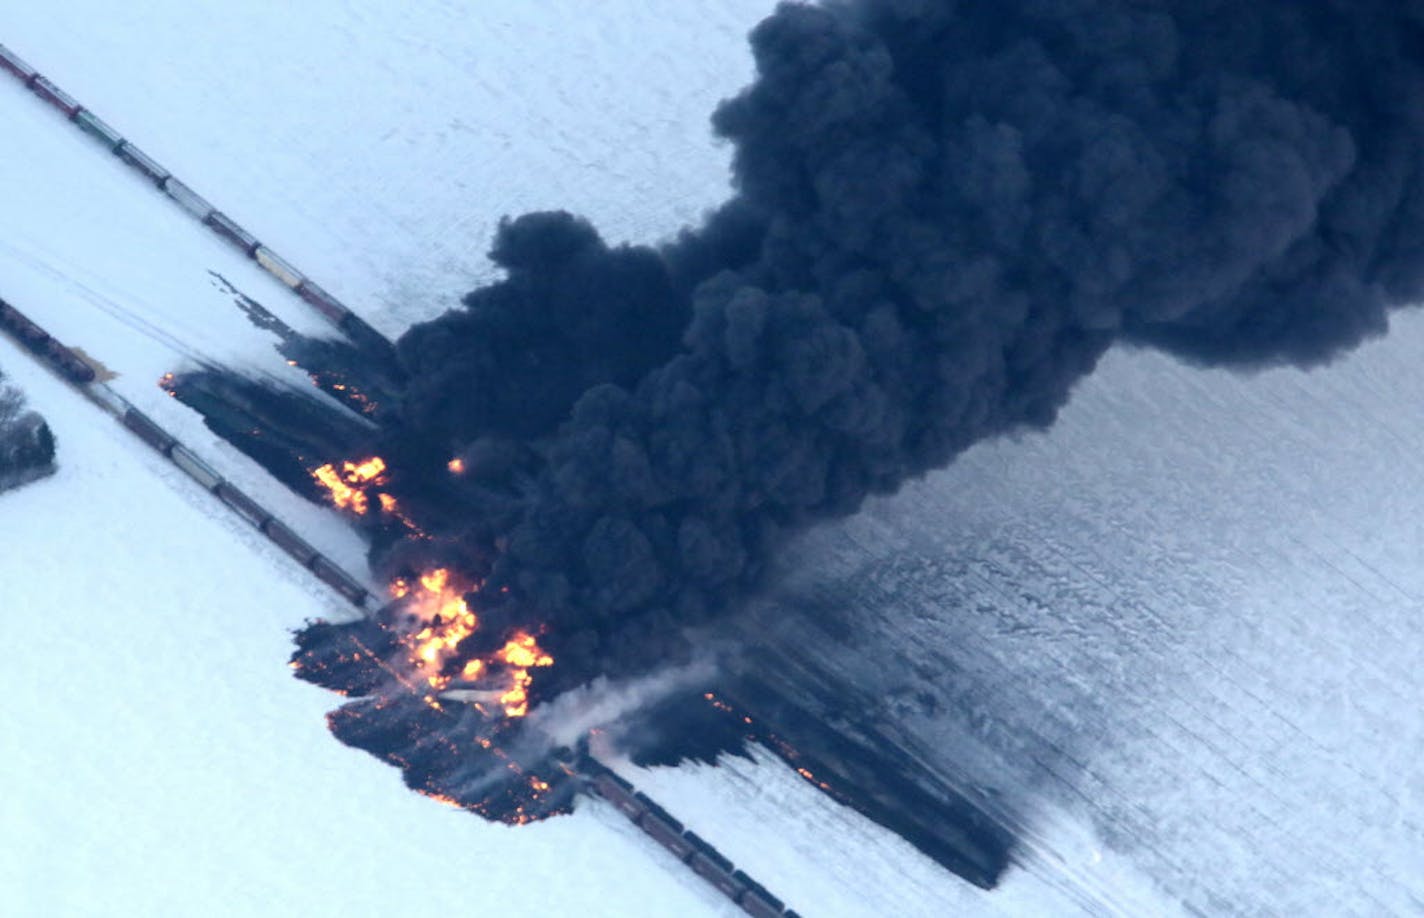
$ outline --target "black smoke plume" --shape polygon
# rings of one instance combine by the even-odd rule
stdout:
[[[755,587],[776,547],[800,527],[854,512],[869,495],[889,493],[988,436],[1051,424],[1073,388],[1115,341],[1152,345],[1206,366],[1318,365],[1386,328],[1389,309],[1419,300],[1424,281],[1423,3],[1418,0],[1003,0],[866,0],[783,5],[751,34],[758,79],[714,113],[715,132],[733,144],[735,197],[699,227],[660,247],[609,247],[586,222],[560,212],[529,215],[503,224],[492,253],[507,279],[466,296],[463,308],[408,332],[397,348],[411,382],[384,451],[396,457],[392,485],[417,505],[452,455],[469,456],[468,517],[436,534],[487,560],[491,585],[474,601],[550,627],[544,640],[569,680],[649,667],[686,651],[683,627],[704,622]]]

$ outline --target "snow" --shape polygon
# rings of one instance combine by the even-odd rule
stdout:
[[[883,718],[929,763],[989,791],[1029,836],[1018,867],[989,895],[965,885],[772,763],[623,772],[805,915],[1424,913],[1424,678],[1420,672],[1424,474],[1424,320],[1408,315],[1388,338],[1323,371],[1230,376],[1127,350],[1111,354],[1050,433],[987,445],[850,522],[804,539],[785,583],[760,611],[782,640],[807,644],[817,614],[843,618],[851,639],[821,651],[884,701]],[[0,902],[6,914],[365,914],[500,908],[540,914],[732,914],[731,907],[605,806],[589,801],[574,816],[513,831],[404,792],[394,771],[329,739],[322,718],[334,699],[287,676],[288,629],[341,603],[141,444],[0,339],[0,363],[56,428],[60,474],[0,498],[0,632],[11,655],[1,674]],[[0,40],[387,333],[438,312],[490,271],[482,254],[500,215],[559,206],[588,215],[615,241],[664,238],[726,195],[726,148],[708,136],[707,114],[751,73],[743,35],[773,5],[767,0],[715,3],[387,4],[369,0],[198,2],[64,0],[0,8]],[[295,298],[12,81],[0,82],[0,293],[118,372],[114,385],[348,568],[359,569],[362,545],[336,517],[288,495],[152,384],[159,375],[204,358],[291,380],[293,376],[208,275],[215,270],[300,330],[324,328]]]

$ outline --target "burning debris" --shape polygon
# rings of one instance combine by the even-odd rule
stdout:
[[[341,462],[338,470],[336,463],[327,463],[312,471],[313,478],[330,493],[333,502],[338,508],[349,509],[358,515],[365,515],[369,509],[369,500],[365,489],[385,483],[386,463],[377,456],[359,463],[348,461]],[[394,499],[385,494],[377,494],[383,509],[394,508]]]
[[[402,768],[408,785],[419,792],[498,820],[519,823],[568,810],[572,795],[569,773],[548,759],[549,743],[530,742],[515,723],[529,713],[532,670],[552,666],[554,659],[540,647],[536,636],[518,627],[488,628],[469,604],[481,587],[444,567],[395,580],[390,584],[393,601],[374,616],[347,625],[314,622],[296,635],[298,647],[291,664],[297,677],[356,699],[330,715],[331,728],[339,738]],[[362,465],[374,482],[380,472],[369,462]]]

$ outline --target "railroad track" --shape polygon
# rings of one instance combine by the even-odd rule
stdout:
[[[235,247],[299,297],[356,345],[388,354],[394,352],[392,343],[334,296],[195,191],[128,139],[5,46],[0,43],[0,70],[20,81],[31,92],[161,191],[168,198],[229,244]]]
[[[0,298],[0,327],[25,349],[171,463],[231,511],[246,521],[296,562],[364,614],[380,606],[382,600],[306,541],[272,512],[229,481],[163,427],[98,378],[92,366],[6,300]]]
[[[572,764],[573,769],[583,779],[586,792],[607,800],[615,809],[677,859],[747,913],[758,918],[799,918],[798,914],[694,832],[689,830],[666,810],[589,754],[580,753]]]

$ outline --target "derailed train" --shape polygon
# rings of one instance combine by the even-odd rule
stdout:
[[[252,525],[297,562],[357,607],[364,608],[377,601],[368,590],[333,563],[256,501],[229,482],[147,415],[139,410],[103,382],[96,382],[96,372],[92,366],[5,300],[0,299],[0,328],[8,332],[65,379],[82,389],[98,404],[132,432]]]

